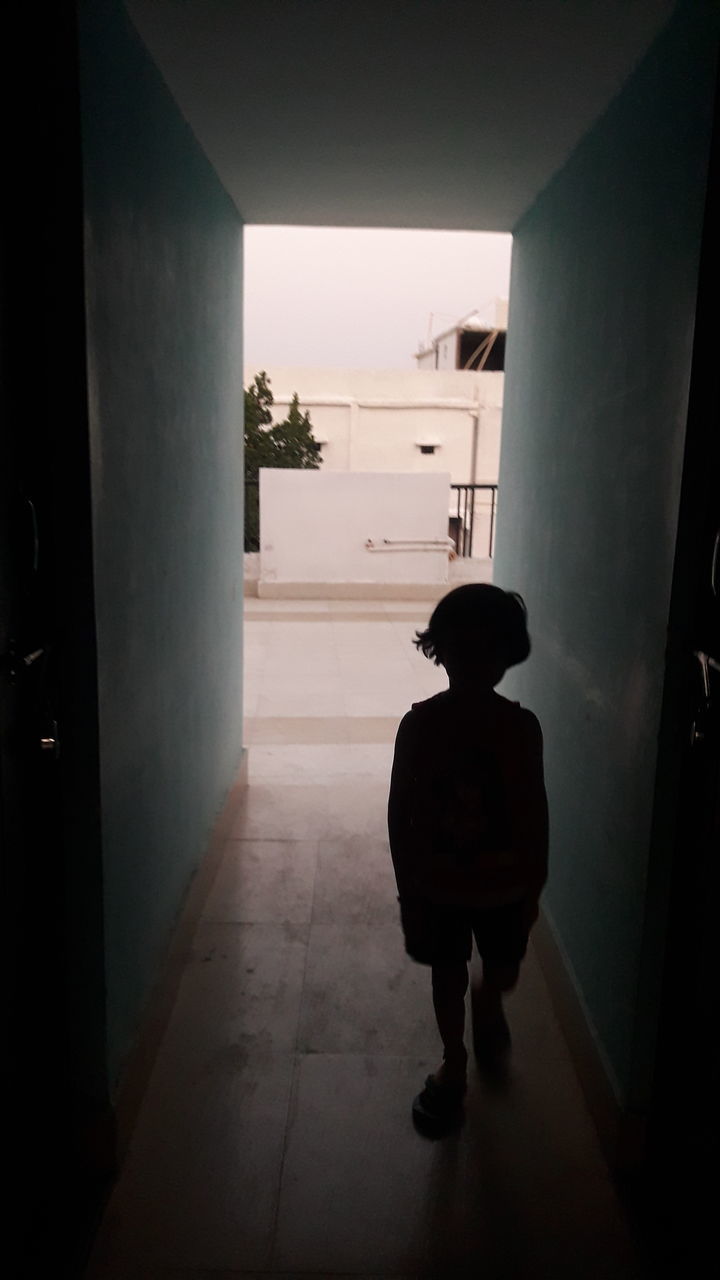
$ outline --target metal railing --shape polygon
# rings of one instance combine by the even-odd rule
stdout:
[[[466,558],[475,556],[493,558],[498,485],[494,484],[451,484],[451,491],[454,495],[455,512],[451,510],[449,520],[449,533],[455,545],[457,557]],[[487,521],[487,530],[485,534],[481,533],[480,526]],[[481,540],[480,546],[475,546],[477,533]]]

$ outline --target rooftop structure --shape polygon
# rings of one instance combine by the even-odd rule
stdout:
[[[418,369],[446,369],[488,371],[504,371],[504,363],[508,305],[507,300],[496,298],[494,302],[494,316],[491,322],[477,310],[458,320],[454,325],[428,340],[427,345],[419,349],[415,356]]]

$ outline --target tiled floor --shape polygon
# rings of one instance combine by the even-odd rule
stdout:
[[[394,730],[408,704],[443,687],[442,675],[414,652],[409,637],[426,615],[419,605],[248,601],[246,636],[247,704],[251,786],[204,913],[125,1168],[108,1208],[89,1273],[93,1280],[138,1277],[221,1280],[237,1277],[482,1277],[486,1280],[632,1280],[642,1274],[532,952],[509,1006],[515,1046],[510,1076],[502,1087],[473,1074],[464,1129],[438,1143],[415,1133],[409,1111],[412,1096],[439,1056],[426,972],[403,956],[385,836],[385,801]]]

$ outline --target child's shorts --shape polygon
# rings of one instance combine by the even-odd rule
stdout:
[[[467,962],[471,959],[473,938],[485,967],[496,968],[519,964],[526,954],[529,932],[525,904],[520,902],[485,910],[470,909],[441,905],[415,899],[407,902],[401,901],[401,914],[407,952],[416,961],[434,966],[461,961]]]

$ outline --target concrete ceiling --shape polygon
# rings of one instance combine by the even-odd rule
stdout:
[[[191,126],[246,222],[510,231],[624,83],[676,6],[673,0],[397,0],[128,0],[127,8]]]

